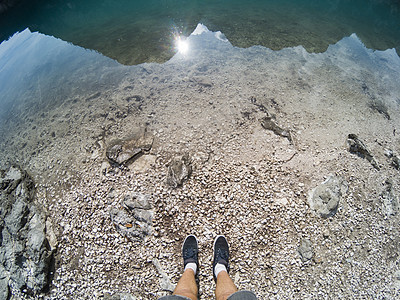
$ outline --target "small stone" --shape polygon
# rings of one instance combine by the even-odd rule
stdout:
[[[393,157],[393,151],[389,149],[384,149],[384,155],[389,158]]]
[[[301,259],[303,262],[307,262],[311,260],[313,258],[314,254],[312,247],[311,241],[307,239],[303,239],[300,243],[300,247],[299,245],[298,250]]]

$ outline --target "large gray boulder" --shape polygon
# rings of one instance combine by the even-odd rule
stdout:
[[[11,291],[14,290],[13,294],[23,292],[31,295],[35,295],[45,290],[48,286],[50,282],[50,276],[53,253],[46,236],[45,216],[38,206],[34,203],[33,199],[35,194],[33,181],[26,172],[17,167],[11,167],[7,170],[0,172],[0,285],[0,299],[6,299]]]
[[[115,207],[110,210],[110,217],[117,231],[128,238],[133,241],[143,241],[152,231],[152,224],[153,214],[151,201],[149,195],[133,192],[129,192],[124,198],[122,205]]]

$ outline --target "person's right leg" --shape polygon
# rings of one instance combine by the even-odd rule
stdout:
[[[196,237],[193,235],[188,235],[185,240],[182,247],[182,254],[184,262],[184,272],[177,285],[173,293],[173,295],[185,296],[193,300],[197,300],[198,296],[198,288],[195,280],[195,276],[198,268],[198,245]]]
[[[228,274],[229,270],[229,247],[226,238],[223,236],[217,236],[214,242],[214,255],[213,266],[214,278],[216,281],[216,287],[215,294],[217,300],[225,300],[231,295],[237,291],[237,289],[235,285],[231,279]]]
[[[218,274],[217,279],[217,283],[215,292],[216,298],[216,300],[225,300],[231,295],[237,292],[237,288],[230,277],[226,271],[222,271]]]

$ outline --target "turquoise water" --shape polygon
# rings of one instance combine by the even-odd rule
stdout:
[[[329,1],[301,0],[294,1],[284,0],[271,0],[267,1],[253,0],[244,1],[234,0],[195,0],[191,1],[183,0],[112,1],[108,0],[96,1],[92,0],[82,1],[75,0],[67,1],[41,1],[29,5],[26,10],[12,10],[0,18],[0,39],[4,40],[16,32],[29,27],[31,31],[36,31],[56,37],[82,47],[95,50],[123,64],[131,65],[146,62],[164,62],[174,55],[173,39],[176,32],[188,36],[199,22],[206,25],[211,31],[222,31],[234,46],[245,47],[260,45],[276,50],[301,45],[309,52],[324,52],[328,46],[353,33],[357,34],[368,48],[382,50],[393,48],[400,52],[400,5],[398,1],[363,0],[333,0]]]

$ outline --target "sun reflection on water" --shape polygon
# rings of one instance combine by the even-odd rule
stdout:
[[[184,55],[188,53],[189,49],[189,43],[187,39],[180,36],[179,36],[175,38],[175,47],[178,52]]]

